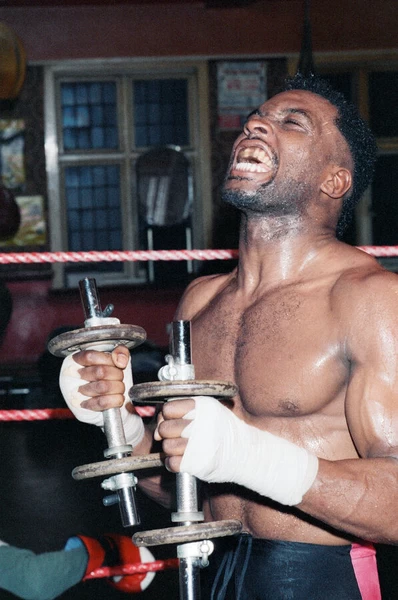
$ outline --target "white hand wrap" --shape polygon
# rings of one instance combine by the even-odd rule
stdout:
[[[310,489],[316,477],[318,469],[318,460],[315,455],[287,440],[247,424],[236,416],[213,397],[195,397],[195,410],[189,412],[184,418],[193,420],[183,431],[182,436],[189,439],[181,464],[181,471],[190,474],[208,482],[232,482],[238,484],[285,505],[296,505],[300,503],[304,494]]]
[[[89,382],[81,378],[79,371],[82,367],[73,359],[73,355],[69,355],[63,361],[59,378],[60,388],[66,403],[77,419],[83,422],[103,427],[104,423],[102,412],[85,409],[80,406],[81,402],[88,399],[89,397],[79,392],[79,387]],[[124,405],[120,408],[123,426],[127,443],[134,447],[141,442],[144,436],[144,425],[140,416],[127,410],[127,406],[130,402],[128,392],[133,384],[131,364],[131,358],[128,364],[124,370],[125,400]]]

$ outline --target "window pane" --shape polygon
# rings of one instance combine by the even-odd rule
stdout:
[[[107,126],[104,130],[105,136],[105,147],[112,148],[116,148],[118,144],[117,132],[116,127],[112,128]]]
[[[120,178],[119,168],[114,166],[101,165],[99,166],[71,167],[65,168],[66,206],[69,235],[69,247],[70,251],[89,250],[116,250],[122,248],[122,224],[120,204],[120,183],[116,186],[114,180],[116,170]],[[116,207],[115,201],[116,196],[119,201]]]
[[[96,186],[104,186],[106,180],[106,176],[107,172],[104,166],[96,166],[94,167],[93,168],[93,180]]]
[[[76,119],[75,118],[75,109],[72,107],[65,106],[63,112],[63,124],[64,128],[71,126],[71,128],[74,124]]]
[[[91,110],[91,121],[92,125],[96,126],[100,126],[103,124],[104,116],[104,110],[102,106],[98,105],[92,105]]]
[[[136,147],[167,145],[185,146],[189,144],[188,97],[188,83],[186,79],[163,79],[158,80],[138,80],[133,82],[134,100],[134,134]]]
[[[108,82],[104,84],[103,85],[103,99],[105,104],[110,104],[115,105],[116,103],[116,87],[114,83]]]
[[[393,137],[398,136],[398,72],[374,72],[369,74],[370,119],[370,124],[373,131],[377,137]]]
[[[101,102],[101,85],[98,83],[94,83],[90,85],[89,93],[90,95],[90,103],[94,105],[102,103]]]
[[[135,144],[137,147],[141,147],[148,146],[147,139],[147,132],[145,126],[140,127],[136,125],[135,130]]]
[[[103,148],[105,145],[104,139],[105,139],[104,135],[104,131],[102,128],[98,127],[94,127],[92,128],[91,139],[91,147],[94,148]]]
[[[119,177],[120,179],[119,171],[119,167],[117,166],[107,166],[106,171],[107,180],[109,185],[113,185],[118,186],[119,184]]]
[[[117,117],[117,105],[116,82],[78,82],[74,83],[61,83],[61,103],[64,150],[89,150],[101,148],[114,149],[118,147]]]
[[[67,106],[68,105],[72,106],[76,104],[75,97],[75,86],[72,84],[63,84],[61,87],[61,101],[63,106]]]
[[[67,128],[69,129],[64,129],[63,138],[64,147],[70,150],[72,150],[76,148],[76,138],[75,133],[71,127],[71,129]]]
[[[76,85],[76,99],[78,104],[87,104],[88,100],[88,95],[87,90],[88,84],[79,83],[77,84]]]
[[[383,155],[378,158],[372,192],[373,235],[373,243],[377,245],[398,245],[398,155]]]

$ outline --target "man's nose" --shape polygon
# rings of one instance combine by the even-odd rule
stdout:
[[[246,123],[243,128],[244,132],[247,137],[254,137],[259,134],[264,135],[269,134],[271,130],[271,126],[269,122],[263,118],[260,118],[256,116],[252,116]]]

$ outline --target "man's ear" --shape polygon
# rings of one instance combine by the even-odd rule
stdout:
[[[337,167],[331,171],[330,171],[326,179],[322,182],[321,186],[321,190],[327,195],[332,198],[342,198],[348,191],[351,187],[352,183],[352,176],[351,171],[343,167]]]

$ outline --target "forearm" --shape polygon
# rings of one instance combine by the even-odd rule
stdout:
[[[155,475],[138,475],[138,487],[144,494],[161,506],[168,509],[172,510],[174,506],[175,490],[175,476],[168,474],[159,473]]]
[[[157,452],[160,450],[160,446],[156,447],[154,444],[153,436],[153,432],[156,425],[152,421],[145,425],[143,435],[141,441],[133,446],[133,454],[138,456],[143,455],[147,455],[151,453]],[[127,435],[126,440],[128,444],[131,443]]]
[[[358,459],[335,461],[320,460],[318,474],[312,486],[304,496],[302,501],[297,507],[304,512],[321,521],[337,529],[366,540],[383,543],[398,544],[398,524],[396,516],[396,499],[398,491],[398,460],[391,458],[375,458],[373,459]]]
[[[364,458],[336,461],[319,460],[314,454],[288,440],[246,424],[229,410],[208,396],[200,400],[196,399],[192,411],[192,400],[167,403],[163,411],[165,421],[160,423],[154,436],[164,440],[163,445],[167,454],[169,469],[184,471],[204,481],[217,483],[230,482],[243,486],[282,505],[296,507],[305,513],[341,532],[370,541],[398,543],[398,525],[396,519],[396,497],[398,489],[398,461],[393,458]]]
[[[84,548],[68,551],[49,552],[41,554],[36,554],[28,550],[5,545],[0,547],[0,588],[11,592],[20,598],[27,600],[50,600],[57,597],[65,591],[80,581],[84,575],[87,562],[87,554]]]

